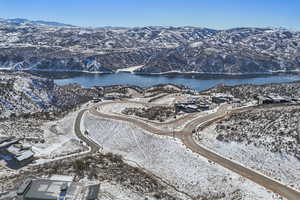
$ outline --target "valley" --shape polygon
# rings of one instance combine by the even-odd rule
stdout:
[[[3,172],[0,176],[0,188],[5,194],[2,199],[7,195],[14,198],[18,183],[29,176],[46,178],[57,174],[73,176],[76,184],[87,180],[101,183],[99,198],[134,199],[234,199],[298,199],[299,193],[297,166],[299,162],[297,158],[297,135],[293,128],[298,120],[297,112],[300,96],[298,92],[299,82],[256,85],[219,86],[203,91],[196,91],[183,86],[168,84],[155,85],[147,88],[120,85],[85,88],[78,85],[57,86],[54,82],[50,89],[42,85],[46,82],[49,87],[48,79],[18,72],[17,76],[12,77],[10,91],[3,87],[2,94],[7,95],[2,106],[13,105],[8,116],[5,108],[1,114],[0,130],[1,138],[11,137],[18,140],[13,148],[29,148],[34,153],[33,160],[19,165],[7,159],[9,155],[2,150],[0,164]],[[57,94],[57,89],[62,93],[72,94],[73,106],[65,107],[61,104],[38,95],[47,92],[48,96]],[[11,94],[21,95],[30,102],[26,116],[21,109],[23,104],[12,104]],[[274,102],[269,105],[257,97],[263,97]],[[280,133],[280,127],[284,125],[292,128]],[[129,114],[130,109],[134,110],[139,109],[140,114]],[[9,77],[10,72],[2,72],[5,77]],[[275,101],[284,97],[285,103]],[[287,118],[292,118],[291,124],[286,123]],[[114,194],[115,190],[123,191],[118,195]],[[50,106],[44,107],[41,102]],[[288,116],[285,113],[296,113]],[[128,172],[128,176],[120,175]],[[263,161],[259,160],[257,154]]]

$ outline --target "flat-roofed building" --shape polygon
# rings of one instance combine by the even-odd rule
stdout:
[[[32,181],[29,188],[30,189],[27,189],[23,196],[23,200],[73,200],[77,200],[78,188],[76,184],[71,182],[53,180],[43,179],[37,179]]]
[[[12,145],[8,147],[7,150],[18,162],[22,162],[30,159],[33,158],[34,154],[34,152],[29,149],[22,149],[22,147],[16,145]]]
[[[34,154],[35,153],[30,150],[25,150],[27,151],[23,151],[21,154],[21,155],[16,156],[16,160],[18,160],[20,162],[31,159],[32,157],[33,159]]]

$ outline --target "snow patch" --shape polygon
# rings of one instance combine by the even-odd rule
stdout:
[[[236,190],[240,189],[244,199],[275,199],[274,194],[267,191],[263,188],[244,178],[224,168],[209,162],[204,158],[186,149],[181,142],[174,138],[153,135],[146,132],[133,125],[111,120],[100,120],[88,113],[84,119],[85,127],[87,127],[89,132],[89,136],[102,145],[104,151],[116,153],[123,155],[125,159],[132,160],[158,176],[166,180],[179,189],[187,192],[192,195],[203,195],[209,192],[215,193],[224,192],[228,198]]]

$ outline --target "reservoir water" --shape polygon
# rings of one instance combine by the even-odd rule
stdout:
[[[210,75],[212,74],[182,75],[139,75],[128,73],[102,74],[89,73],[77,72],[33,72],[40,75],[49,77],[54,79],[55,83],[59,85],[64,85],[73,83],[77,83],[82,85],[85,87],[99,86],[114,85],[136,85],[142,87],[148,87],[153,85],[160,84],[170,83],[184,85],[199,91],[207,89],[215,86],[221,84],[229,85],[250,84],[255,84],[259,85],[269,83],[275,83],[288,82],[300,80],[300,74],[290,73],[267,75],[268,74],[242,75]]]

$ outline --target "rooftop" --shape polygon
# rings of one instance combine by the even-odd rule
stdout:
[[[24,196],[24,199],[27,200],[38,200],[36,199],[45,200],[56,200],[58,197],[60,193],[61,189],[60,189],[64,182],[57,181],[41,180],[34,180],[33,181],[29,189]]]
[[[64,199],[74,199],[74,197],[77,192],[77,185],[71,182],[40,179],[36,179],[38,180],[33,180],[30,187],[24,196],[24,200],[57,200],[58,198],[63,196],[67,198]]]
[[[30,158],[34,156],[34,151],[33,153],[30,149],[26,150],[22,149],[22,147],[21,146],[13,145],[12,145],[7,148],[7,150],[8,152],[15,156],[15,157],[18,161],[22,161]]]
[[[30,158],[34,156],[34,152],[30,151],[32,150],[28,150],[23,152],[22,153],[22,154],[18,156],[16,156],[16,158],[18,161],[22,161]]]
[[[68,181],[53,180],[43,179],[35,179],[37,180],[32,180],[31,184],[29,188],[26,192],[23,197],[24,200],[54,200],[61,199],[60,197],[71,200],[77,198],[75,198],[78,192],[78,188],[76,184]]]

